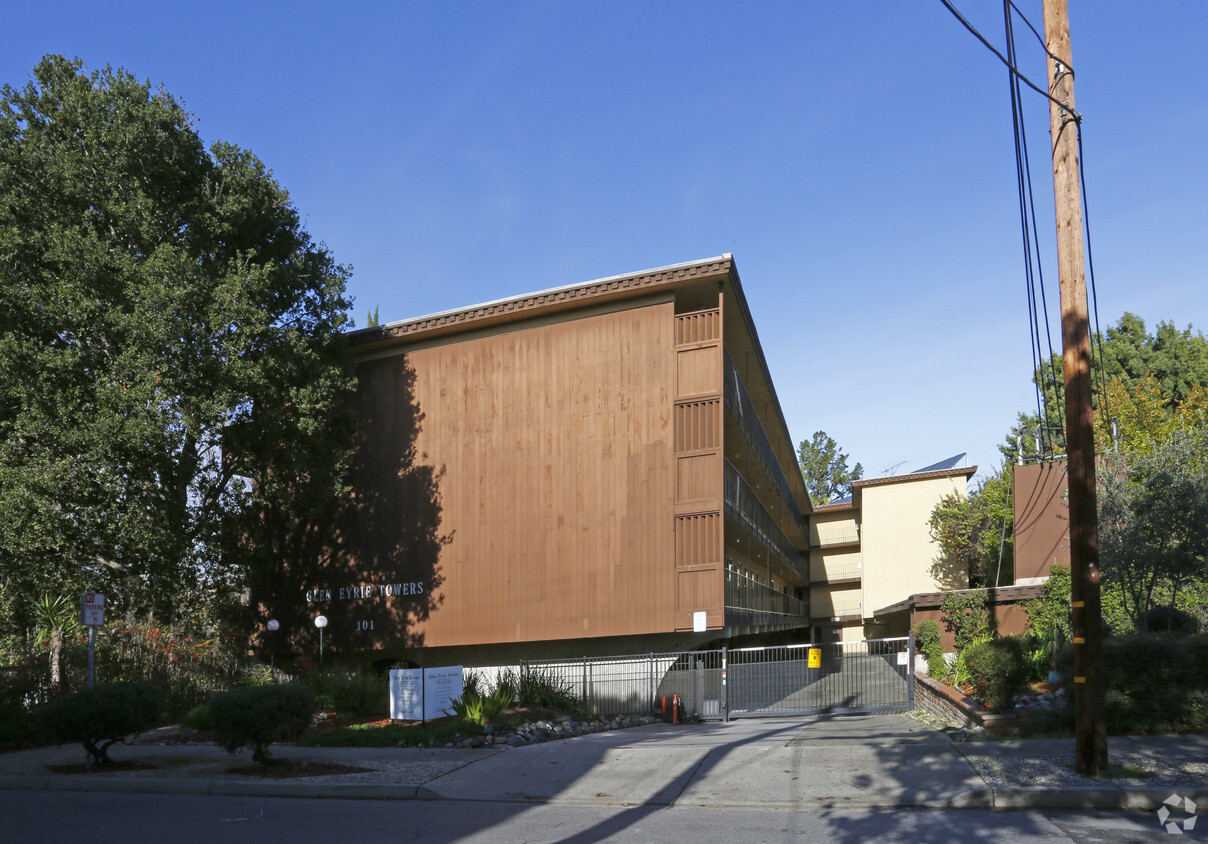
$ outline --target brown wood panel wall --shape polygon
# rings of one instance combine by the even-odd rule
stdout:
[[[676,465],[675,532],[675,627],[680,630],[692,630],[694,613],[705,611],[708,628],[718,628],[724,624],[724,573],[722,500],[724,477],[722,457],[723,436],[721,312],[717,309],[679,315],[675,318],[676,360],[675,448]]]
[[[434,646],[664,632],[673,629],[675,615],[673,416],[677,369],[672,302],[417,350],[406,356],[415,373],[414,400],[423,415],[416,453],[437,467],[442,533],[448,539],[440,554],[440,601],[420,630],[425,645]]]

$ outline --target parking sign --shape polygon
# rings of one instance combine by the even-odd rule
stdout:
[[[103,626],[104,614],[104,594],[96,592],[87,592],[82,595],[82,623],[86,626]]]

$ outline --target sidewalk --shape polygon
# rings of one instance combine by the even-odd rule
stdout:
[[[367,769],[361,773],[269,780],[237,771],[252,766],[247,751],[234,757],[214,745],[115,745],[110,752],[114,760],[142,762],[154,769],[58,774],[45,766],[82,762],[84,749],[71,745],[0,754],[0,789],[107,791],[377,799],[410,799],[604,805],[675,805],[804,809],[846,807],[1117,808],[1153,811],[1174,793],[1208,808],[1208,735],[1110,738],[1111,762],[1156,772],[1153,778],[1088,781],[1073,773],[1074,741],[1044,739],[954,743],[941,733],[900,714],[813,719],[760,719],[678,726],[657,724],[510,749],[320,748],[276,747],[273,754],[295,763],[336,763]]]

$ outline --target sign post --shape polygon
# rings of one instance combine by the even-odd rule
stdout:
[[[81,604],[82,624],[88,628],[88,688],[93,690],[95,681],[95,632],[97,627],[103,625],[104,619],[104,594],[90,591],[83,594]]]

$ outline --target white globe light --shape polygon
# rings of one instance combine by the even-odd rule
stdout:
[[[274,632],[278,630],[280,626],[278,621],[276,619],[272,619],[267,622],[267,628],[270,632]]]
[[[328,621],[326,617],[321,615],[316,617],[314,622],[315,626],[321,629],[327,626]]]

